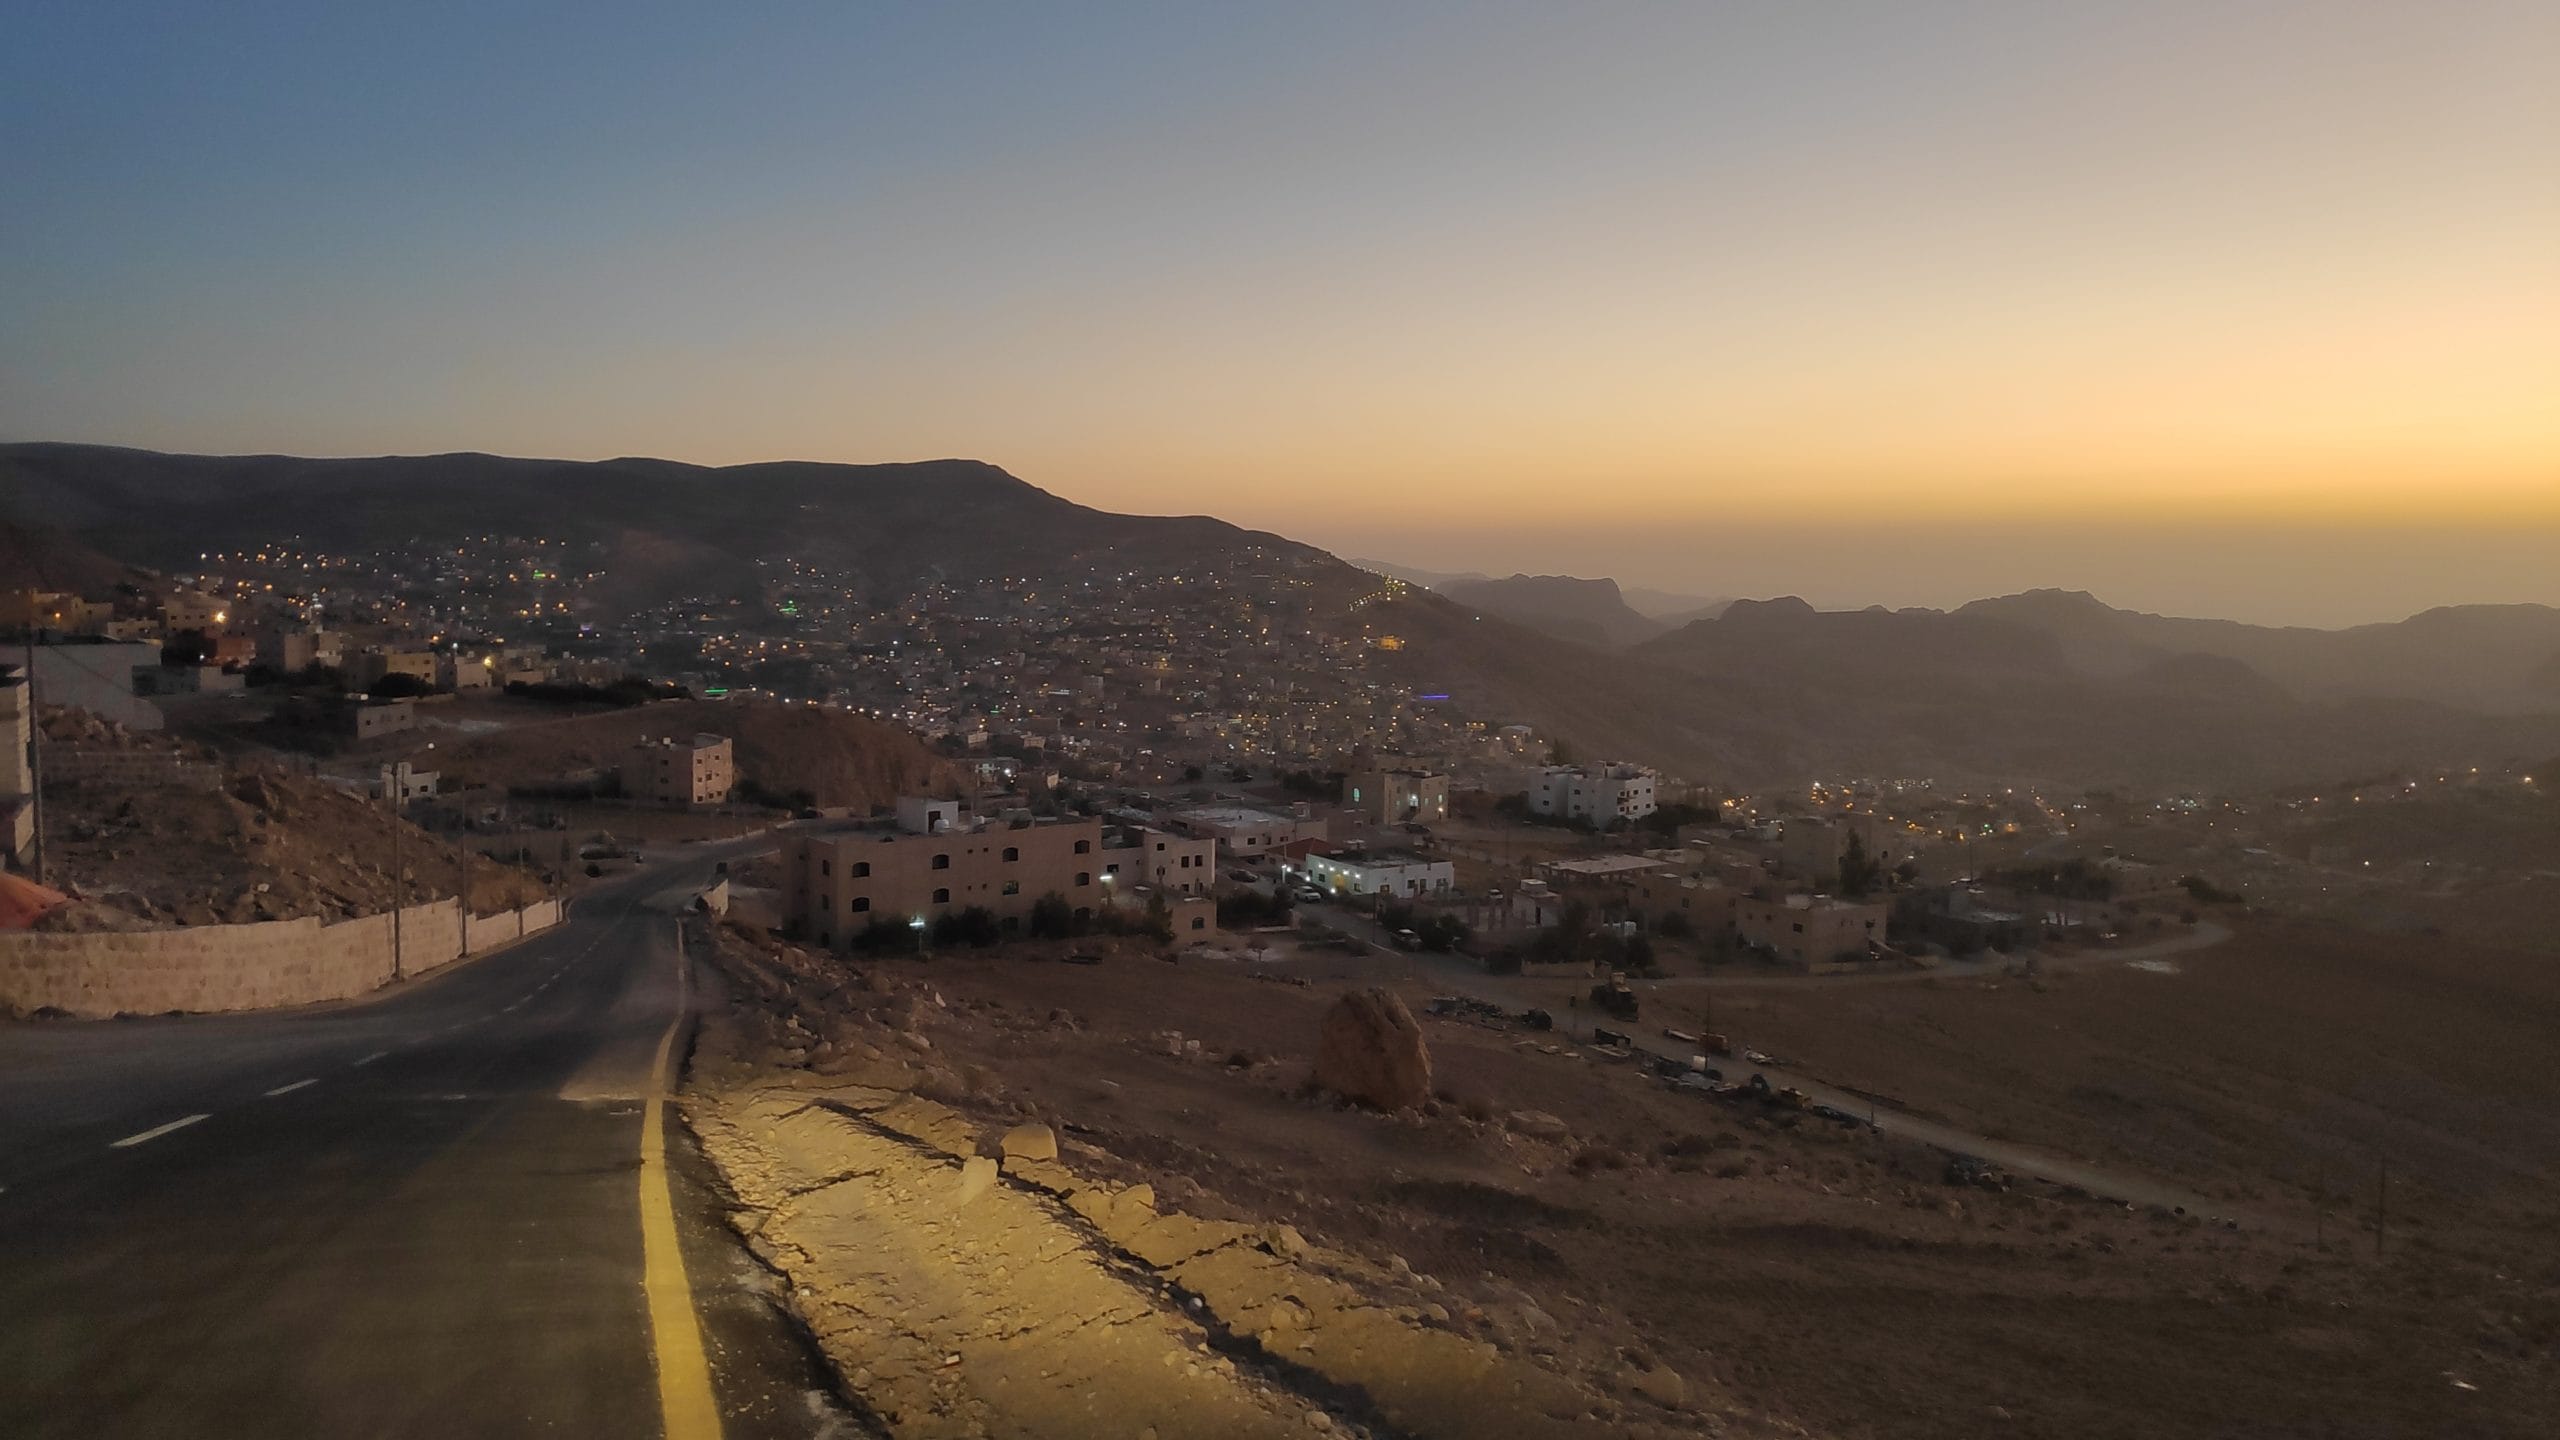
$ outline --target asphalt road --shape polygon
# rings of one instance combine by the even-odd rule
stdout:
[[[657,1351],[643,1285],[641,1123],[657,1048],[680,1010],[674,920],[646,902],[758,842],[703,847],[591,893],[557,930],[358,1003],[253,1015],[0,1025],[0,1435],[19,1437],[655,1436],[663,1433]],[[666,1187],[722,1432],[732,1440],[862,1434],[773,1300],[773,1283],[722,1224],[725,1196],[680,1124],[670,1125]]]

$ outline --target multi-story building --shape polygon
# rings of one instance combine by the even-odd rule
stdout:
[[[1374,770],[1350,774],[1344,781],[1344,801],[1367,820],[1379,824],[1440,822],[1448,817],[1449,776],[1418,770]]]
[[[431,651],[369,648],[348,659],[344,667],[346,683],[353,689],[368,690],[387,676],[395,674],[406,676],[430,687],[435,683],[437,656]]]
[[[1531,813],[1585,823],[1601,828],[1646,817],[1657,809],[1658,773],[1644,766],[1612,762],[1594,766],[1549,766],[1533,772],[1526,796]]]
[[[1385,895],[1406,898],[1445,894],[1455,886],[1454,866],[1450,861],[1433,859],[1401,849],[1322,855],[1310,854],[1299,864],[1303,875],[1313,884],[1341,895]]]
[[[174,590],[165,597],[162,608],[164,625],[170,634],[216,629],[226,624],[230,618],[230,602],[219,597],[189,590]]]
[[[900,822],[832,832],[788,834],[783,843],[783,910],[788,923],[820,945],[842,948],[864,929],[880,923],[925,925],[971,906],[985,907],[1007,931],[1019,930],[1042,895],[1059,894],[1081,919],[1112,903],[1103,822],[1097,819],[980,823],[953,801],[913,804],[899,802]]]
[[[684,738],[665,737],[643,741],[630,752],[619,772],[624,795],[650,803],[680,807],[716,805],[727,801],[734,784],[733,746],[730,738],[706,733]]]
[[[1215,887],[1218,842],[1214,838],[1186,836],[1148,827],[1117,827],[1107,834],[1104,848],[1103,873],[1115,899],[1127,897],[1134,886],[1151,886],[1168,896],[1206,895]]]
[[[1852,836],[1856,837],[1870,861],[1888,863],[1889,833],[1881,816],[1868,812],[1845,811],[1832,814],[1803,814],[1786,817],[1777,857],[1785,873],[1818,884],[1830,884],[1840,873],[1839,867]]]
[[[1830,897],[1796,894],[1777,899],[1741,898],[1734,903],[1735,936],[1745,945],[1768,949],[1782,963],[1808,971],[1868,958],[1872,946],[1884,944],[1890,907],[1884,902],[1851,902]]]

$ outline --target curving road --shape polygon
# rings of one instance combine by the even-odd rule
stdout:
[[[643,1117],[665,1078],[658,1051],[683,1030],[673,921],[649,897],[772,841],[761,838],[702,847],[592,892],[557,930],[355,1003],[273,1013],[81,1023],[0,1024],[0,1436],[25,1437],[653,1436],[810,1437],[860,1433],[771,1299],[771,1282],[723,1225],[724,1196],[678,1125],[654,1181],[673,1224],[660,1247],[682,1265],[646,1265]],[[694,1424],[664,1425],[665,1313],[654,1327],[643,1279],[667,1274],[699,1322],[709,1392]]]

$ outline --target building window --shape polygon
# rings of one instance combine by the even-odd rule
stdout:
[[[868,912],[871,907],[871,902],[867,896],[852,897],[848,907],[849,911],[855,913]]]
[[[1001,894],[1008,896],[1017,896],[1020,892],[1020,882],[1012,880],[1008,880],[1002,883]]]
[[[820,866],[822,876],[831,874],[831,861],[822,858]]]
[[[933,891],[932,904],[941,905],[950,903],[951,893],[948,888],[938,888]]]
[[[871,866],[869,862],[855,862],[850,871],[850,875],[855,878],[868,878],[871,873]]]
[[[1077,887],[1089,886],[1092,882],[1091,872],[1076,872],[1074,883]]]
[[[1090,853],[1092,843],[1088,840],[1080,839],[1074,842],[1074,853],[1079,854]]]
[[[821,909],[832,909],[832,899],[831,895],[821,894]]]
[[[931,868],[935,870],[948,870],[951,866],[951,856],[947,853],[937,853],[932,859]]]
[[[1006,862],[1018,862],[1020,858],[1020,851],[1018,847],[1007,846],[1002,853],[1002,859]]]
[[[831,946],[832,942],[832,932],[821,931],[818,936],[818,943],[822,946]]]

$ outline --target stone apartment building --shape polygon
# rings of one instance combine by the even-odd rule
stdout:
[[[900,822],[831,833],[789,833],[783,841],[783,911],[788,923],[820,945],[842,948],[873,923],[924,924],[974,905],[993,912],[1005,930],[1018,931],[1041,896],[1054,892],[1065,898],[1078,917],[1088,917],[1113,902],[1104,866],[1111,861],[1102,821],[1095,819],[980,824],[953,802],[938,802],[948,810],[928,810],[900,801]]]
[[[1345,777],[1343,796],[1346,805],[1358,812],[1363,819],[1375,824],[1420,823],[1429,824],[1446,820],[1448,812],[1449,780],[1447,775],[1418,770],[1403,769],[1356,772]]]
[[[1739,898],[1734,905],[1735,933],[1743,945],[1767,948],[1782,963],[1806,972],[1867,959],[1870,946],[1884,944],[1890,907],[1883,902],[1852,902],[1831,897],[1798,894],[1775,899]]]
[[[643,741],[630,752],[618,774],[624,796],[650,803],[681,808],[723,804],[728,799],[735,782],[732,740],[723,735],[697,734],[686,738],[665,737]]]
[[[1657,807],[1658,774],[1643,766],[1613,762],[1594,766],[1549,766],[1533,773],[1525,796],[1531,813],[1586,823],[1600,829],[1619,822],[1631,822],[1652,814]]]
[[[1186,836],[1148,827],[1118,827],[1107,832],[1103,849],[1103,875],[1114,899],[1126,897],[1131,886],[1149,886],[1164,893],[1169,901],[1176,896],[1210,894],[1216,881],[1217,842],[1214,838]]]

